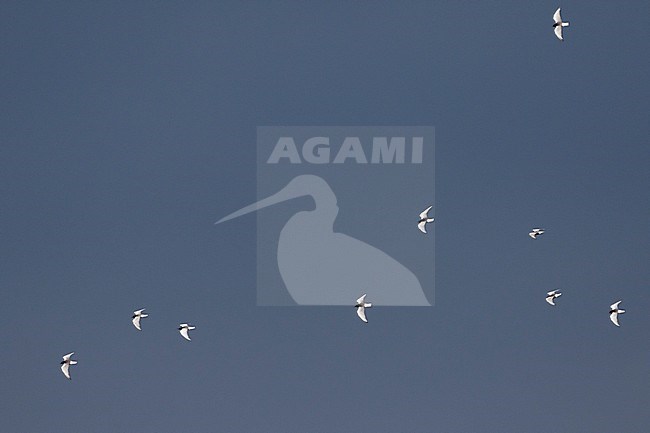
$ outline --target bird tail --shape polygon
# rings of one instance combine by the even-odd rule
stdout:
[[[70,365],[76,365],[77,363],[77,361],[71,360],[70,363]]]
[[[364,306],[366,308],[370,308],[372,307],[372,303],[365,303]]]
[[[625,310],[618,310],[618,313],[621,314],[625,313]]]
[[[191,330],[197,329],[193,326],[189,326],[188,329]]]
[[[427,224],[428,223],[434,222],[434,218],[428,218],[427,220]]]
[[[562,25],[562,27],[568,27],[570,23],[568,22],[563,22]]]
[[[147,318],[148,316],[148,314],[141,314],[142,319],[143,318]]]

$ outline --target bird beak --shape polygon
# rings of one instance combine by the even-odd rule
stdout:
[[[291,184],[289,184],[277,193],[270,196],[257,202],[247,206],[239,210],[224,217],[214,224],[219,224],[227,221],[264,208],[276,204],[295,198],[305,195],[305,192],[297,191],[296,188],[290,188]]]

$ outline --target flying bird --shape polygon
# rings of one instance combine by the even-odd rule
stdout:
[[[368,321],[365,314],[365,308],[371,308],[373,304],[365,302],[366,293],[359,298],[357,300],[355,306],[357,309],[357,314],[362,321],[366,323],[368,323]]]
[[[553,17],[554,23],[553,25],[555,34],[559,40],[563,41],[562,28],[564,27],[568,27],[570,22],[566,22],[562,21],[561,14],[560,15],[561,9],[562,8],[558,8],[556,12],[554,13]]]
[[[186,340],[191,341],[191,339],[189,335],[189,331],[195,329],[195,327],[185,323],[181,323],[178,329],[180,333]]]
[[[140,321],[142,317],[143,318],[149,317],[148,316],[148,314],[143,313],[145,309],[142,309],[134,311],[132,318],[132,322],[134,326],[137,330],[141,331]]]
[[[426,224],[434,221],[434,218],[430,218],[428,217],[428,213],[432,207],[433,206],[430,206],[427,208],[419,215],[418,228],[420,231],[426,234]]]
[[[558,291],[560,290],[554,290],[547,293],[546,300],[550,305],[555,306],[554,300],[562,295],[563,294]]]
[[[625,310],[621,309],[618,308],[618,305],[622,302],[620,299],[619,301],[615,303],[610,306],[610,319],[616,326],[620,326],[618,322],[618,315],[621,314],[625,313]]]
[[[70,353],[63,356],[63,361],[61,361],[61,370],[67,379],[71,380],[71,377],[69,373],[69,369],[70,365],[76,365],[77,361],[76,360],[72,360],[71,357],[74,353],[75,352]]]
[[[537,228],[533,228],[531,232],[529,232],[529,236],[534,239],[537,239],[537,237],[543,234],[544,234],[545,230],[543,229]]]

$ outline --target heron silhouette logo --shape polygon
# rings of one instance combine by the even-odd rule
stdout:
[[[258,201],[222,218],[217,224],[257,211],[257,305],[351,305],[362,292],[377,306],[431,306],[434,298],[434,227],[423,235],[417,228],[419,212],[434,202],[434,127],[292,127],[258,127]]]

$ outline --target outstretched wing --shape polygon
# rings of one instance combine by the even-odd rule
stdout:
[[[189,331],[188,328],[184,327],[178,332],[186,339],[186,340],[191,341],[191,339],[189,335]]]
[[[366,298],[367,294],[363,294],[360,298],[357,299],[356,303],[362,305],[363,305],[365,301],[365,296]]]
[[[433,206],[429,206],[429,207],[425,209],[421,214],[420,212],[420,219],[427,219],[428,217],[428,213],[432,207]]]
[[[140,321],[141,317],[140,315],[136,315],[132,320],[132,322],[134,326],[137,330],[141,331]]]
[[[418,228],[421,232],[426,234],[426,221],[422,221],[418,223]]]
[[[65,363],[61,364],[61,370],[67,379],[71,380],[71,377],[69,373],[69,365],[67,362],[63,362]]]
[[[558,23],[562,21],[561,16],[561,8],[558,8],[554,14],[553,17],[554,22]]]
[[[554,295],[550,295],[546,297],[546,302],[553,306],[555,306],[554,299]]]
[[[616,312],[612,312],[610,315],[610,319],[616,326],[620,326],[618,322],[618,313]]]
[[[563,41],[562,30],[562,26],[559,25],[554,28],[554,30],[555,34],[559,40]]]
[[[357,309],[357,314],[362,321],[366,323],[368,323],[365,313],[365,309],[363,306],[359,306]]]

